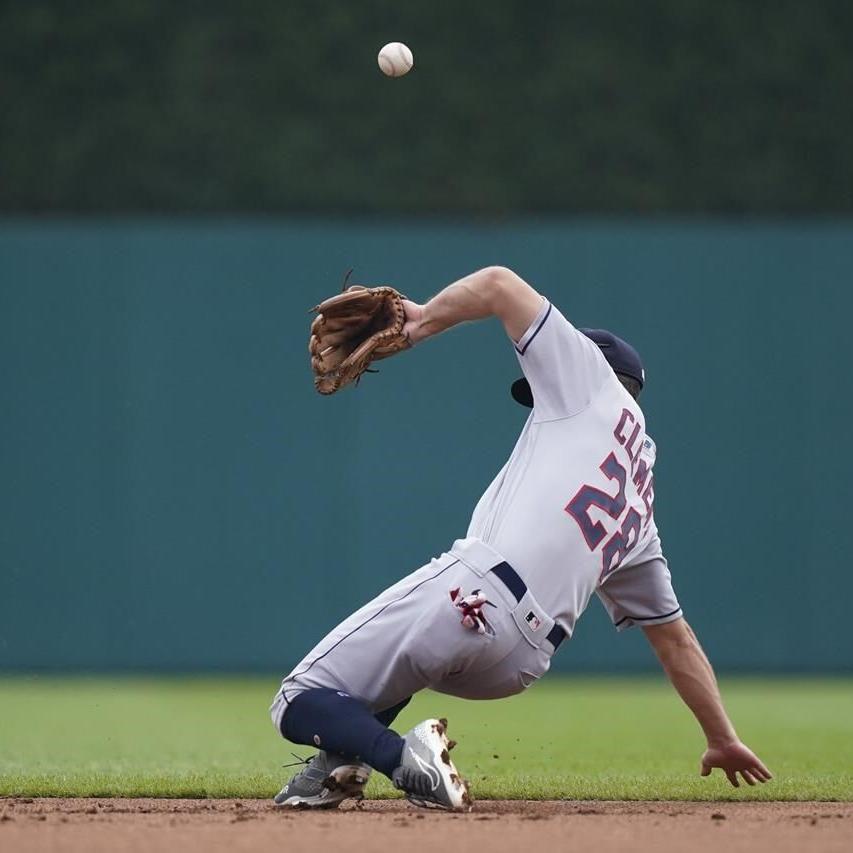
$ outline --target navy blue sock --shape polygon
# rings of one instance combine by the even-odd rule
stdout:
[[[328,688],[315,688],[299,693],[289,704],[281,723],[282,734],[293,743],[315,746],[328,751],[354,757],[366,763],[388,776],[399,766],[403,747],[403,739],[377,719],[362,703],[347,695]]]
[[[383,725],[387,727],[391,725],[399,714],[409,703],[412,697],[411,696],[396,705],[392,707],[375,714],[375,718]]]

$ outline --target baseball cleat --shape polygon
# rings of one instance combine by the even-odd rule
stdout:
[[[445,719],[428,719],[417,725],[404,736],[404,746],[399,767],[393,771],[392,780],[396,788],[404,792],[408,800],[415,805],[428,808],[441,808],[456,811],[471,810],[472,802],[467,781],[462,779],[450,758],[449,751],[456,744],[446,738],[447,723]]]
[[[321,751],[305,762],[305,767],[292,778],[274,798],[275,805],[282,807],[312,809],[327,809],[336,808],[345,800],[349,798],[362,799],[364,788],[371,773],[371,768],[367,765],[349,758]]]

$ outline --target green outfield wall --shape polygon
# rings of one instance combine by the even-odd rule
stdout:
[[[265,221],[134,221],[75,223],[6,220],[0,227],[0,668],[286,670],[334,623],[389,583],[445,548],[465,531],[472,505],[508,455],[526,414],[510,400],[507,385],[520,373],[512,350],[495,321],[461,328],[381,366],[381,373],[330,399],[312,389],[307,356],[308,307],[337,288],[346,269],[356,267],[355,279],[394,283],[418,300],[477,266],[498,262],[516,268],[579,324],[609,327],[635,342],[647,361],[646,417],[658,445],[656,513],[683,608],[720,668],[850,671],[853,657],[849,620],[853,578],[847,547],[853,474],[850,318],[853,313],[853,222],[792,224],[520,222],[498,226]],[[616,635],[596,600],[555,663],[567,670],[634,670],[654,665],[639,632]]]

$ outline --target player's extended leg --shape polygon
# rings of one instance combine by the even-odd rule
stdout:
[[[395,584],[339,625],[310,652],[284,680],[271,709],[274,725],[288,740],[321,747],[323,753],[291,781],[276,799],[281,805],[333,806],[349,796],[360,794],[367,776],[367,763],[388,775],[411,799],[458,809],[468,794],[464,783],[449,758],[445,723],[430,719],[401,737],[381,723],[389,723],[404,702],[454,666],[456,656],[476,654],[477,639],[465,632],[450,653],[448,628],[456,627],[448,594],[464,567],[458,558],[445,554]],[[334,797],[320,788],[328,781],[337,789]],[[440,609],[445,624],[437,627],[433,616]],[[436,638],[424,643],[424,637],[434,634]]]

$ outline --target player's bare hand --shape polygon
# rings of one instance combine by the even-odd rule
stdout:
[[[405,313],[405,321],[402,332],[413,346],[428,336],[425,331],[422,324],[424,311],[423,306],[408,300],[403,300],[403,305]]]
[[[738,777],[738,772],[747,784],[754,785],[758,782],[763,783],[772,779],[772,774],[757,756],[742,742],[736,740],[722,746],[709,746],[701,759],[701,776],[709,776],[713,768],[719,768],[724,771],[730,783],[735,787],[739,787],[740,783]]]

